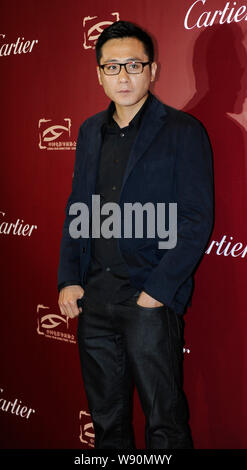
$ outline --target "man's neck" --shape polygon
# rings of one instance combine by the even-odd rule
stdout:
[[[115,108],[116,108],[113,114],[113,118],[121,128],[128,126],[129,123],[134,117],[138,112],[148,97],[147,93],[140,101],[134,105],[130,106],[119,106],[119,105],[115,103]]]

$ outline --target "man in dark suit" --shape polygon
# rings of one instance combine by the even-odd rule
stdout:
[[[149,91],[150,83],[155,80],[157,65],[154,61],[153,43],[149,35],[141,29],[129,22],[119,21],[106,28],[97,41],[96,48],[98,80],[111,102],[107,110],[90,117],[81,126],[78,137],[72,191],[67,203],[61,245],[58,275],[59,304],[62,314],[72,318],[78,316],[78,340],[83,380],[95,431],[95,448],[127,449],[136,447],[132,423],[133,390],[136,385],[146,420],[145,436],[147,449],[194,448],[188,422],[189,416],[182,381],[184,313],[192,292],[192,276],[203,254],[212,228],[213,212],[213,180],[210,144],[203,126],[194,118],[162,103]],[[149,218],[147,209],[161,203],[176,205],[177,211],[175,243],[161,250],[158,243],[160,239],[154,220]],[[129,220],[126,234],[124,210],[127,203],[143,207],[143,224],[147,229],[141,237],[136,236]],[[109,221],[109,203],[121,212],[117,230],[120,236],[104,236],[116,224],[113,216]],[[100,213],[100,227],[109,227],[100,237],[95,216]],[[87,207],[91,233],[87,232],[85,207]],[[92,203],[93,194],[100,196],[100,204]]]

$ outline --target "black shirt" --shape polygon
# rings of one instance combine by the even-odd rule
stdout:
[[[144,114],[151,99],[150,93],[143,105],[134,117],[126,127],[120,128],[117,123],[113,118],[113,114],[115,109],[115,105],[110,107],[108,117],[108,122],[102,126],[102,131],[103,141],[97,174],[95,193],[100,195],[101,206],[107,202],[114,202],[118,203],[125,170],[132,146],[136,137]],[[95,297],[101,302],[111,301],[113,303],[120,302],[128,298],[139,290],[130,284],[129,275],[125,261],[123,259],[118,245],[119,239],[113,237],[108,239],[101,236],[100,238],[91,238],[91,258],[86,277],[85,288],[86,295]],[[101,226],[104,219],[110,217],[101,215]]]

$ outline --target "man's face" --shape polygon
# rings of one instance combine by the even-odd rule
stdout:
[[[150,83],[154,80],[157,66],[154,61],[151,66],[147,65],[143,68],[143,72],[139,74],[129,74],[126,72],[124,67],[121,67],[121,72],[117,75],[108,76],[104,74],[103,70],[97,67],[97,72],[100,85],[102,85],[107,96],[113,101],[120,106],[129,106],[137,104],[143,97],[147,95]],[[147,62],[149,59],[144,50],[143,43],[136,38],[125,38],[109,39],[102,47],[102,56],[100,62],[101,65],[112,62],[125,63],[132,60]]]

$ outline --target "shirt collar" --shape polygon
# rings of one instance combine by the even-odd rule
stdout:
[[[142,106],[133,118],[126,127],[125,130],[127,129],[136,127],[138,129],[141,123],[144,114],[152,99],[152,96],[149,90],[148,92],[148,96]],[[102,128],[103,136],[105,132],[106,131],[110,131],[110,132],[115,130],[119,131],[121,129],[120,128],[114,119],[113,116],[115,109],[115,105],[113,101],[111,101],[107,111],[107,122],[103,124]]]

